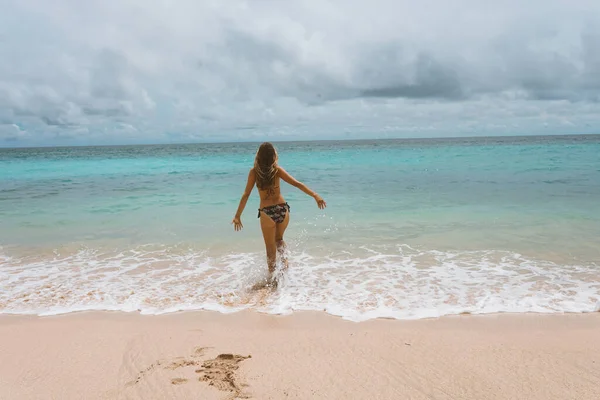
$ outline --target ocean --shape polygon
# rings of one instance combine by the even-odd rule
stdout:
[[[290,269],[279,273],[280,285],[274,290],[252,288],[267,274],[264,246],[257,217],[258,195],[255,189],[243,215],[244,231],[235,233],[231,223],[258,145],[251,143],[0,149],[0,313],[48,315],[87,310],[116,310],[152,314],[201,309],[228,312],[250,309],[268,313],[285,314],[300,310],[323,311],[355,321],[377,318],[412,319],[464,313],[531,312],[547,313],[592,312],[600,310],[600,135],[566,136],[292,142],[276,143],[282,167],[324,197],[329,207],[319,211],[313,199],[283,182],[282,193],[291,206],[291,220],[286,236]]]

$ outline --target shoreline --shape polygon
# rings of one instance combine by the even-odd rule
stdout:
[[[203,398],[209,399],[240,398],[273,399],[287,398],[420,399],[439,398],[484,399],[595,399],[600,398],[600,313],[455,315],[414,320],[396,320],[381,318],[356,323],[323,312],[297,311],[290,315],[272,315],[248,310],[227,314],[209,311],[184,311],[158,315],[142,315],[137,312],[103,311],[84,311],[52,316],[0,315],[0,392],[0,398],[120,399]]]
[[[127,251],[90,249],[37,255],[4,259],[7,268],[0,268],[12,278],[3,285],[4,296],[0,296],[0,313],[45,315],[79,311],[119,311],[158,314],[182,311],[209,310],[227,313],[245,309],[277,314],[301,310],[325,311],[330,314],[357,321],[381,317],[403,320],[445,316],[469,312],[474,314],[539,312],[548,313],[599,311],[600,303],[597,268],[594,263],[561,263],[550,257],[536,259],[519,253],[501,250],[440,251],[403,244],[397,247],[387,244],[364,246],[347,254],[311,243],[295,242],[299,249],[290,252],[291,267],[283,276],[278,291],[256,290],[255,285],[266,277],[263,252],[226,252],[221,249],[201,249],[166,245],[134,247]],[[341,240],[337,247],[348,244]]]
[[[147,318],[191,314],[212,314],[225,316],[243,314],[256,314],[278,318],[292,317],[296,315],[311,314],[317,315],[322,314],[328,317],[352,323],[359,324],[382,320],[402,322],[408,322],[443,319],[459,317],[488,317],[551,316],[568,316],[600,314],[600,302],[597,309],[590,311],[558,311],[538,312],[534,311],[512,312],[508,311],[486,312],[473,312],[465,311],[456,313],[408,318],[401,318],[382,316],[369,317],[364,319],[354,319],[322,310],[293,310],[289,312],[272,313],[255,308],[248,308],[232,309],[227,311],[212,309],[188,309],[150,313],[143,313],[140,309],[131,311],[102,309],[86,309],[44,314],[46,313],[0,312],[0,327],[3,319],[42,319],[86,315],[100,315],[104,314],[113,315],[129,315]]]

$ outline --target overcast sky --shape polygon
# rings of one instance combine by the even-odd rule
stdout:
[[[273,0],[0,0],[0,146],[303,139],[324,138],[413,137],[520,134],[600,133],[600,0],[467,1],[331,0],[280,1]]]

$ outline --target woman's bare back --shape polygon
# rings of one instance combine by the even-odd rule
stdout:
[[[281,193],[280,186],[280,182],[279,171],[273,180],[273,184],[267,188],[261,189],[257,187],[259,193],[260,199],[260,206],[263,207],[284,203],[285,201]]]

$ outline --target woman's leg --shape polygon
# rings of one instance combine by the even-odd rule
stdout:
[[[279,242],[283,242],[283,237],[286,229],[289,223],[290,215],[288,211],[283,221],[280,224],[276,224],[276,240],[279,245]]]
[[[289,211],[288,211],[283,222],[279,224],[276,224],[276,241],[277,251],[281,257],[284,269],[288,269],[288,261],[285,255],[286,244],[283,238],[286,229],[289,223],[290,215]]]
[[[261,212],[260,217],[260,222],[266,249],[268,268],[271,276],[275,270],[276,260],[277,247],[276,242],[276,223],[268,216],[263,212]]]

